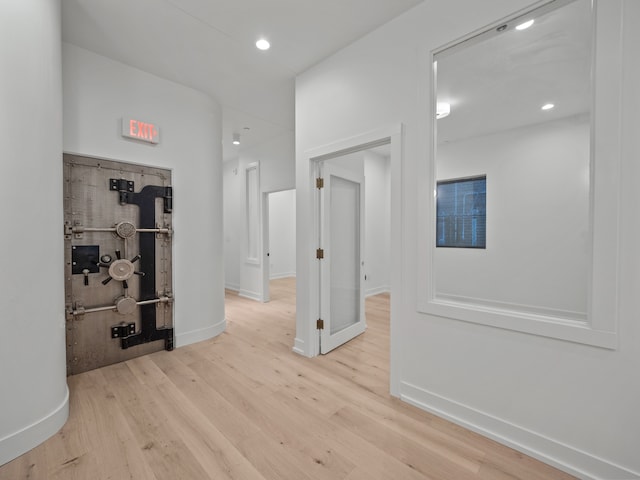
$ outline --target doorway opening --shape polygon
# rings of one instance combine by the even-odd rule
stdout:
[[[262,302],[268,302],[271,298],[272,282],[279,280],[278,285],[293,285],[295,289],[296,265],[296,200],[295,189],[273,192],[264,193],[262,201],[263,261],[263,271]]]
[[[389,138],[373,144],[362,145],[360,149],[316,162],[318,199],[316,212],[320,260],[318,284],[319,288],[319,353],[325,354],[365,332],[367,325],[365,303],[365,297],[390,292],[390,172],[391,140]]]
[[[402,267],[405,263],[404,252],[402,245],[402,211],[401,207],[402,177],[402,124],[397,124],[341,140],[309,150],[304,153],[305,162],[298,164],[298,179],[307,177],[308,181],[297,181],[298,195],[297,207],[298,211],[297,240],[298,255],[297,270],[296,336],[294,346],[295,352],[308,357],[320,355],[320,339],[322,323],[320,314],[321,294],[321,278],[320,265],[323,260],[316,259],[316,251],[320,246],[320,196],[317,191],[317,176],[319,165],[323,162],[349,154],[387,146],[389,153],[388,167],[389,175],[390,233],[389,282],[388,286],[390,306],[389,334],[390,358],[389,379],[390,393],[395,396],[399,396],[399,385],[397,372],[399,347],[394,332],[397,328],[395,319],[399,317],[399,302],[394,300],[400,293]],[[300,214],[308,211],[308,215]]]

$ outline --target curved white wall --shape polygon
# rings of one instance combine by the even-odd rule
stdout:
[[[133,68],[64,42],[63,49],[64,122],[64,151],[69,152],[171,169],[174,192],[173,224],[174,228],[174,291],[175,299],[174,322],[177,347],[212,337],[224,331],[224,267],[222,225],[222,187],[221,110],[214,100],[202,93]],[[119,134],[120,118],[129,115],[134,118],[155,123],[160,127],[160,144],[154,146],[122,138]]]
[[[0,87],[0,153],[3,183],[0,193],[4,231],[1,239],[2,262],[2,294],[0,298],[0,319],[3,333],[0,342],[0,451],[0,465],[5,463],[34,447],[56,432],[66,421],[68,414],[68,393],[66,381],[64,297],[63,284],[62,133],[62,115],[60,41],[60,2],[56,0],[22,0],[18,2],[1,2],[0,7]]]

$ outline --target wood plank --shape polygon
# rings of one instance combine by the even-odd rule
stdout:
[[[224,396],[237,408],[238,412],[259,428],[260,432],[248,440],[241,442],[241,447],[246,456],[253,462],[272,473],[276,473],[282,478],[304,478],[305,472],[312,473],[311,478],[332,480],[341,478],[353,469],[353,465],[345,458],[332,452],[327,455],[332,447],[317,440],[315,433],[316,425],[307,417],[305,421],[298,423],[292,422],[292,417],[296,412],[282,408],[281,403],[274,399],[270,391],[260,387],[256,395],[256,390],[252,389],[253,383],[238,384],[237,379],[215,365],[194,359],[190,366],[198,375],[219,388]],[[272,464],[272,455],[287,462],[286,470],[282,470],[283,464]],[[284,459],[282,451],[283,446],[287,453]],[[256,450],[258,443],[260,448]]]
[[[169,480],[178,478],[189,479],[212,479],[216,478],[209,475],[186,445],[183,438],[175,431],[170,422],[170,417],[159,408],[158,404],[162,403],[163,399],[153,394],[145,384],[145,380],[134,375],[125,363],[102,368],[105,378],[109,383],[112,393],[117,401],[137,441],[139,448],[144,455],[146,462],[152,469],[158,480]],[[181,408],[178,404],[172,408]]]
[[[222,479],[247,479],[264,480],[264,478],[218,429],[214,425],[214,421],[201,412],[177,386],[173,384],[157,365],[148,357],[142,357],[128,363],[130,369],[137,378],[145,377],[145,383],[153,392],[155,397],[163,398],[163,402],[157,402],[158,407],[169,420],[169,425],[180,438],[184,440],[185,445],[198,461],[211,478]],[[174,405],[181,405],[183,407],[175,410]]]
[[[399,433],[381,428],[375,420],[360,413],[354,408],[347,406],[336,413],[331,420],[342,426],[346,429],[353,432],[364,440],[387,452],[394,457],[416,470],[435,479],[446,480],[455,478],[457,480],[473,480],[480,468],[478,464],[466,460],[462,462],[459,456],[450,455],[445,449],[440,448],[435,451],[424,444],[419,443]]]

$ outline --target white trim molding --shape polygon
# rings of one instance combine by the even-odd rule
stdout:
[[[63,427],[67,420],[69,415],[69,391],[67,386],[65,389],[65,395],[61,403],[54,410],[44,417],[18,431],[0,439],[0,466],[16,458],[34,448],[55,434]]]
[[[366,290],[365,295],[365,297],[375,296],[376,295],[384,293],[390,293],[391,291],[391,287],[387,285],[384,285]]]
[[[296,337],[294,341],[294,343],[293,352],[303,356],[308,356],[305,351],[304,341],[301,339]]]
[[[246,257],[245,262],[248,264],[260,265],[261,225],[260,226],[261,210],[260,179],[260,171],[258,162],[252,162],[246,166],[245,173],[245,187],[246,235]]]
[[[426,390],[406,382],[402,382],[400,396],[402,400],[419,408],[505,445],[584,480],[640,480],[640,472],[633,472],[589,453],[582,451],[518,425],[506,421]]]
[[[209,339],[217,336],[224,332],[226,328],[226,318],[217,323],[208,327],[203,328],[180,334],[176,335],[176,348],[181,347]]]
[[[296,276],[296,272],[285,272],[287,273],[274,274],[270,275],[270,280],[274,280],[286,278],[295,278]]]
[[[247,290],[245,289],[240,289],[238,294],[241,298],[242,297],[257,301],[262,302],[262,297],[261,293]]]

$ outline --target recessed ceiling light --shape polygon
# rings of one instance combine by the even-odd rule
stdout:
[[[550,110],[554,108],[555,106],[555,105],[551,103],[547,103],[540,108],[543,110]]]
[[[515,27],[516,30],[524,30],[532,26],[534,22],[534,19],[532,19],[520,24]]]
[[[270,48],[270,44],[266,39],[262,38],[256,42],[256,47],[261,50],[267,50]]]
[[[438,102],[436,106],[436,119],[440,119],[445,117],[449,115],[451,110],[451,107],[449,103],[443,102]]]
[[[232,137],[232,141],[233,145],[240,145],[240,137],[239,133],[233,133]]]

